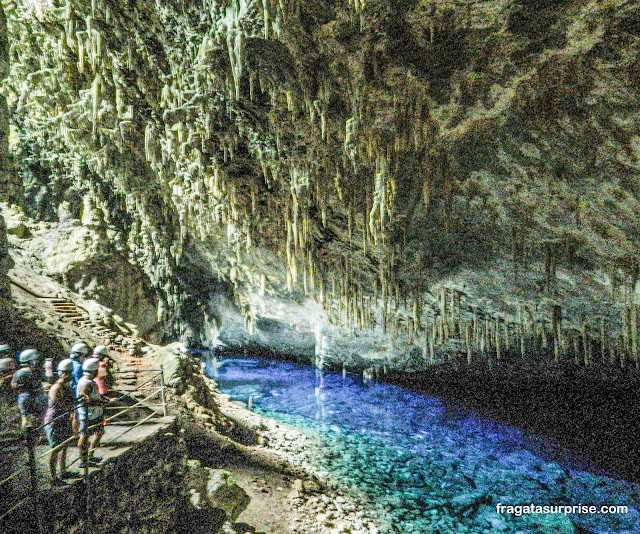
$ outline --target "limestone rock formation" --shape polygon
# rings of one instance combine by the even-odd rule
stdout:
[[[203,466],[199,460],[187,460],[187,470],[186,485],[189,489],[190,496],[189,501],[193,509],[189,512],[199,519],[189,522],[197,529],[190,532],[218,532],[224,522],[234,523],[239,515],[247,506],[249,502],[249,497],[243,489],[236,485],[231,474],[227,471],[220,469],[213,469]]]
[[[621,0],[548,1],[496,0],[471,4],[460,0],[282,2],[245,0],[114,4],[106,0],[66,0],[62,5],[18,0],[4,3],[12,46],[6,92],[11,118],[10,149],[19,167],[24,193],[20,201],[29,216],[54,222],[59,212],[93,230],[69,230],[66,243],[75,232],[106,232],[113,248],[141,270],[152,290],[163,335],[194,346],[224,343],[296,354],[319,361],[366,356],[382,362],[394,353],[418,366],[439,361],[445,353],[466,359],[499,359],[510,353],[537,352],[557,363],[568,358],[589,367],[594,361],[637,364],[638,194],[636,180],[639,167],[638,4]],[[92,287],[92,272],[83,280],[79,272],[70,283]]]
[[[9,171],[9,160],[7,137],[9,128],[8,123],[8,113],[5,96],[0,94],[0,200],[5,200],[8,193]],[[0,215],[0,298],[5,298],[9,295],[6,277],[6,273],[11,264],[7,252],[7,244],[4,219]],[[0,82],[4,80],[8,74],[9,70],[8,45],[8,37],[5,13],[0,4]]]

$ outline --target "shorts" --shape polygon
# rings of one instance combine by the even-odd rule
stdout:
[[[66,421],[46,425],[43,427],[43,431],[47,439],[49,444],[52,448],[72,437],[73,433],[72,426],[70,421],[64,420]]]
[[[76,416],[78,424],[78,433],[82,436],[87,436],[100,434],[104,433],[103,422],[105,417],[99,417],[91,419],[87,419],[87,408],[82,406],[76,407]]]

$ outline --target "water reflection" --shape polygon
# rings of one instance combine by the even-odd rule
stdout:
[[[389,518],[401,533],[434,532],[432,524],[441,522],[442,532],[495,532],[492,521],[504,532],[544,533],[572,529],[571,520],[596,533],[640,532],[640,487],[587,470],[567,456],[553,441],[524,435],[519,429],[492,421],[433,397],[411,392],[396,386],[384,385],[346,373],[333,373],[312,367],[253,359],[208,363],[207,372],[216,374],[221,391],[246,402],[252,397],[255,410],[321,435],[325,445],[315,452],[315,463],[378,507],[380,514]],[[539,504],[627,504],[631,508],[627,514],[611,516],[593,514],[554,518],[557,524],[549,526],[541,517],[494,517],[496,502],[515,504],[532,502]],[[477,494],[480,503],[472,513],[459,514],[451,503],[458,497]]]

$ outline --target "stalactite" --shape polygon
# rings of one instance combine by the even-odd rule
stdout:
[[[501,332],[500,325],[500,318],[496,314],[495,321],[495,325],[494,332],[495,338],[495,342],[496,360],[500,360],[502,355],[501,350],[501,345],[500,330]]]
[[[574,363],[576,366],[579,365],[580,359],[580,345],[579,338],[576,334],[575,336],[575,331],[572,331],[569,335],[570,338],[572,342],[573,347],[574,359]]]
[[[602,364],[606,364],[607,352],[607,347],[605,329],[605,321],[604,317],[600,317],[600,360]]]
[[[104,81],[101,74],[97,73],[92,83],[91,87],[92,109],[92,118],[95,123],[97,115],[98,107],[98,102],[102,92],[104,85]]]
[[[560,360],[560,356],[562,349],[562,308],[558,305],[553,305],[552,316],[553,345],[554,353],[554,360],[557,364]]]
[[[581,327],[581,337],[583,353],[583,363],[585,367],[590,365],[591,356],[590,351],[590,345],[588,337],[587,326],[583,320]]]
[[[465,327],[465,333],[464,337],[467,357],[467,365],[472,365],[472,356],[471,333],[471,326],[467,323]]]
[[[638,339],[637,316],[637,305],[631,302],[630,307],[629,319],[630,321],[630,335],[631,341],[630,352],[631,358],[637,366],[638,362]]]
[[[84,72],[85,55],[84,44],[83,39],[79,31],[77,42],[78,40],[78,59],[77,68],[80,73]]]

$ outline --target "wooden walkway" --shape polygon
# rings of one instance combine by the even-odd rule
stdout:
[[[102,459],[101,465],[88,469],[89,473],[96,471],[109,463],[115,462],[117,458],[148,438],[171,428],[175,422],[175,416],[169,415],[152,419],[137,425],[135,421],[115,422],[105,426],[105,432],[99,445],[94,454]],[[50,448],[45,445],[38,445],[36,450],[38,481],[40,487],[47,488],[52,484],[48,465]],[[85,470],[79,467],[79,451],[73,442],[68,448],[67,459],[67,468],[74,476],[66,480],[66,484],[73,484],[85,475]]]

